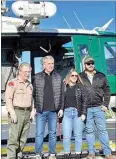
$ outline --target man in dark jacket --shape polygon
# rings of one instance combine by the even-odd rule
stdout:
[[[57,111],[59,111],[58,113],[58,117],[62,116],[63,112],[63,111],[59,109],[62,107],[62,83],[60,75],[54,71],[54,58],[51,56],[46,56],[42,59],[43,71],[41,72],[36,74],[34,79],[33,86],[34,91],[33,89],[34,95],[33,93],[34,101],[34,105],[36,109],[37,114],[36,119],[36,136],[35,143],[36,155],[36,159],[41,159],[42,157],[43,142],[45,130],[45,125],[47,121],[48,123],[49,143],[49,152],[50,154],[49,159],[56,159],[55,155],[56,139],[57,118]]]
[[[85,71],[81,73],[80,74],[81,77],[83,81],[83,83],[87,91],[87,102],[86,104],[88,108],[87,111],[86,130],[86,137],[88,145],[89,153],[89,154],[87,157],[87,159],[94,159],[95,157],[95,152],[94,148],[95,144],[94,129],[94,122],[96,126],[98,131],[100,140],[106,159],[113,159],[113,157],[111,154],[111,150],[109,146],[109,139],[108,134],[106,128],[106,124],[105,113],[108,108],[108,107],[110,100],[110,91],[108,83],[106,78],[104,74],[95,70],[94,61],[95,60],[91,57],[86,57],[84,61],[85,67]]]

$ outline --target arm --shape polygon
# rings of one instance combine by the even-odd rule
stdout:
[[[36,109],[34,107],[34,101],[32,97],[32,110],[30,114],[30,120],[33,121],[36,114]]]
[[[82,114],[86,115],[87,109],[86,103],[87,95],[87,91],[85,87],[83,86],[81,86],[81,89],[82,93],[81,91],[82,95]]]
[[[105,76],[104,81],[103,89],[104,95],[104,100],[103,105],[107,107],[107,109],[110,101],[110,88],[107,80]]]
[[[34,108],[34,104],[33,91],[33,86],[31,84],[32,90],[32,96],[31,105],[32,109],[30,115],[30,120],[33,121],[36,114],[36,109]]]
[[[64,85],[62,81],[61,84],[61,99],[60,106],[61,104],[60,109],[58,113],[58,117],[61,118],[63,116],[64,102]]]
[[[34,109],[34,104],[33,91],[33,87],[31,83],[30,85],[32,92],[32,97],[31,102],[32,112]]]
[[[5,97],[6,105],[7,111],[11,114],[15,114],[14,108],[13,105],[13,100],[15,89],[15,82],[11,81],[9,82],[8,83],[6,88]]]
[[[11,122],[12,123],[16,124],[18,121],[16,114],[14,109],[13,104],[14,93],[16,88],[15,89],[16,85],[15,87],[15,83],[16,82],[12,81],[10,82],[9,82],[6,88],[5,96],[6,106],[7,109],[10,114]]]
[[[35,80],[35,76],[32,80],[33,90],[33,107],[36,108],[34,102],[35,97],[36,93],[36,89]]]
[[[63,111],[64,107],[64,86],[65,88],[63,81],[61,84],[61,108]]]

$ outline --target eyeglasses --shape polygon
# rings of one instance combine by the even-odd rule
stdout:
[[[89,66],[90,65],[94,65],[94,62],[90,62],[92,63],[85,63]]]
[[[78,75],[73,75],[72,73],[71,77],[78,77]]]

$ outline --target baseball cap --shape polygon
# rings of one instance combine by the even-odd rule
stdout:
[[[94,59],[92,57],[88,56],[84,59],[84,64],[85,64],[92,61],[93,63],[94,61]]]

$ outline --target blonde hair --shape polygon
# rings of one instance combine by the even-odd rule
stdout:
[[[78,73],[77,73],[76,69],[74,69],[72,68],[68,73],[65,78],[64,81],[65,84],[68,85],[66,84],[70,85],[70,79],[72,72],[76,72],[78,76],[77,83],[79,83],[83,84],[82,80]]]
[[[54,62],[54,58],[50,55],[46,56],[41,59],[42,68],[44,69],[44,65],[46,60],[53,60]]]

